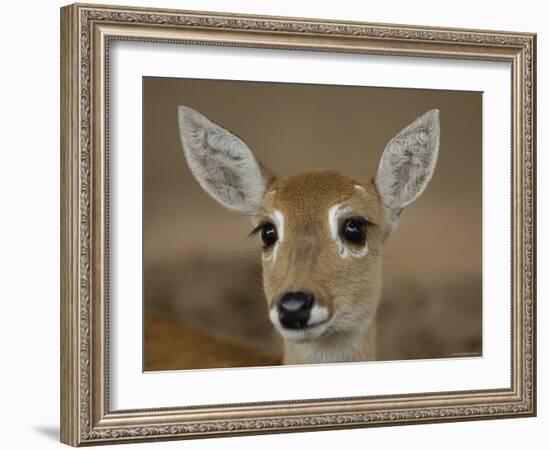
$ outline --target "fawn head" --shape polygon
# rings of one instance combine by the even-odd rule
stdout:
[[[258,160],[243,140],[190,108],[181,105],[178,110],[181,142],[188,165],[203,189],[225,207],[250,217],[255,227],[252,233],[260,235],[262,246],[263,283],[270,318],[274,326],[287,341],[297,343],[321,339],[325,336],[363,334],[376,313],[382,286],[382,247],[385,239],[395,226],[404,208],[414,201],[425,189],[434,171],[439,147],[439,111],[432,110],[421,116],[397,134],[389,143],[383,153],[376,175],[372,179],[358,180],[334,170],[320,170],[305,172],[283,178],[275,178]]]

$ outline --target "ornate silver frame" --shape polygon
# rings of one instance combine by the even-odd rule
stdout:
[[[61,290],[61,441],[74,446],[134,441],[318,430],[326,429],[529,416],[536,415],[535,263],[536,259],[535,126],[536,38],[534,34],[303,19],[76,4],[61,9]],[[507,61],[512,67],[512,304],[512,383],[509,389],[312,400],[129,411],[110,411],[108,394],[108,301],[105,290],[108,285],[107,257],[108,183],[108,111],[106,107],[109,43],[117,39],[264,48],[413,56],[417,57]]]

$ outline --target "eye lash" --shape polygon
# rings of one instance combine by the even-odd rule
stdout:
[[[350,217],[347,217],[344,221],[344,223],[350,220],[353,220],[359,222],[363,225],[368,227],[373,226],[378,226],[376,223],[372,222],[361,216],[354,216]]]
[[[272,223],[268,221],[263,220],[265,221],[261,221],[248,235],[248,237],[252,237],[259,233],[265,225]]]
[[[364,219],[365,221],[366,226],[368,227],[372,227],[372,226],[376,227],[378,226],[377,224],[366,219]]]

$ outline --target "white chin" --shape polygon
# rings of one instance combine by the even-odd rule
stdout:
[[[288,341],[294,343],[301,343],[311,341],[317,339],[324,334],[330,324],[327,322],[322,323],[311,326],[301,329],[290,329],[282,327],[280,323],[274,324],[276,328],[283,338]]]
[[[316,322],[300,329],[291,329],[283,327],[279,320],[277,312],[275,308],[272,308],[269,313],[269,317],[273,325],[285,340],[294,343],[302,343],[315,340],[322,336],[327,330],[333,318],[328,318],[328,310],[314,306],[311,313],[310,321]]]

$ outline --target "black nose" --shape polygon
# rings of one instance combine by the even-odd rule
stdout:
[[[310,316],[310,312],[314,301],[314,296],[311,294],[303,292],[290,292],[283,295],[279,301],[278,305],[279,321],[285,328],[296,329],[304,328],[306,326]]]

